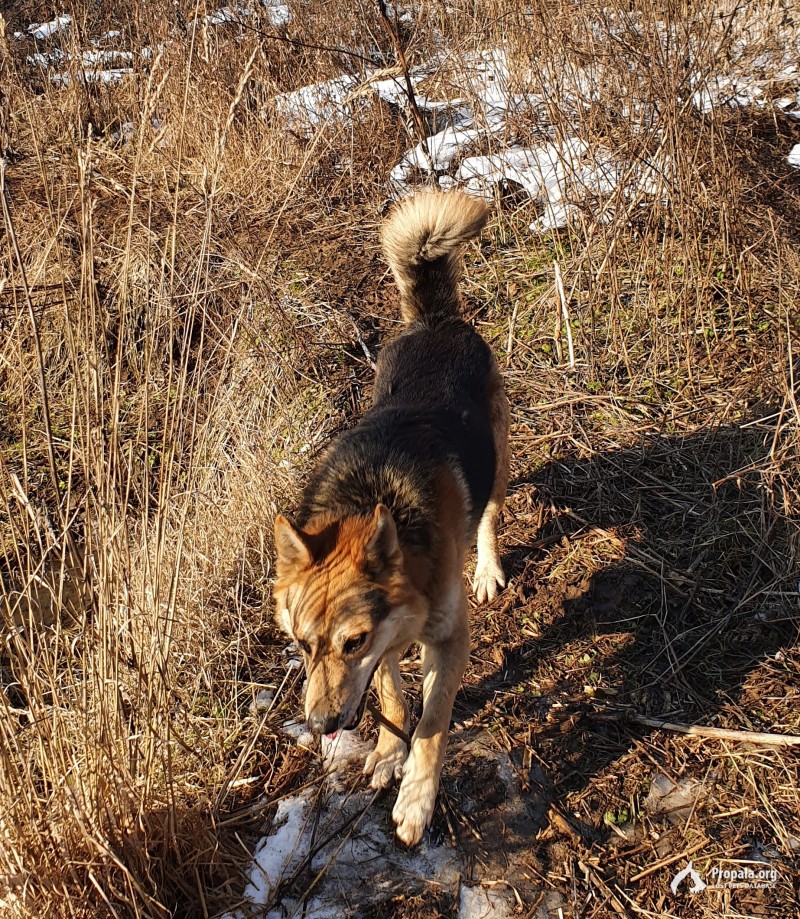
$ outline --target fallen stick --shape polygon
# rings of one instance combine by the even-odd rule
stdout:
[[[612,720],[624,719],[648,727],[681,733],[706,739],[727,740],[765,745],[784,746],[800,746],[800,736],[758,732],[670,722],[660,719],[649,717],[638,713],[622,711],[618,712],[602,712],[592,713],[591,717],[595,717],[599,720],[607,719]]]
[[[396,726],[386,718],[382,714],[372,700],[368,700],[366,706],[367,711],[371,714],[374,720],[381,726],[385,728],[404,742],[410,750],[411,745],[411,737]]]
[[[694,853],[708,844],[709,840],[704,837],[701,841],[696,843],[692,846],[677,854],[661,860],[640,871],[629,879],[630,883],[638,881],[650,875],[663,868],[694,854]]]

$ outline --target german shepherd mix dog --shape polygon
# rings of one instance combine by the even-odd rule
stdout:
[[[364,768],[374,788],[386,787],[396,777],[402,777],[393,817],[399,838],[409,846],[419,842],[432,817],[454,701],[469,655],[468,607],[463,576],[465,553],[477,536],[477,564],[473,587],[479,602],[493,598],[505,582],[495,534],[508,480],[508,407],[498,367],[488,345],[460,316],[459,282],[464,244],[479,233],[487,221],[486,205],[461,193],[420,193],[397,206],[382,230],[383,249],[399,288],[404,330],[386,345],[379,356],[372,406],[356,427],[341,434],[324,453],[310,479],[294,522],[281,515],[276,518],[277,578],[275,588],[278,622],[302,649],[307,674],[306,717],[312,731],[331,735],[358,727],[374,676],[383,715],[401,732],[409,731],[409,710],[403,696],[399,662],[412,642],[422,646],[423,712],[407,753],[405,743],[384,726]]]

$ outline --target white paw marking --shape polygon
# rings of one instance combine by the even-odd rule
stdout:
[[[476,600],[480,603],[493,600],[497,595],[498,589],[506,586],[505,576],[499,561],[495,558],[483,559],[479,558],[472,585]]]
[[[397,837],[408,846],[416,845],[421,839],[425,830],[432,820],[438,786],[438,776],[432,776],[426,771],[418,769],[412,753],[404,770],[397,800],[393,809],[392,816],[396,826]]]
[[[394,738],[387,743],[379,738],[378,744],[374,750],[367,756],[363,772],[372,776],[370,784],[373,789],[387,788],[395,779],[401,778],[403,765],[407,757],[407,747],[401,740]]]

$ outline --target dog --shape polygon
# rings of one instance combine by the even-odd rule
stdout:
[[[455,696],[466,668],[469,652],[468,606],[463,573],[466,552],[477,538],[477,561],[473,587],[478,603],[493,599],[505,583],[497,543],[497,525],[507,489],[509,409],[498,366],[486,341],[461,317],[459,286],[465,244],[480,233],[489,216],[485,204],[464,194],[423,192],[398,204],[381,231],[383,250],[399,289],[403,331],[384,346],[378,358],[372,405],[355,427],[339,435],[322,455],[312,473],[294,520],[278,514],[274,527],[277,560],[275,590],[277,621],[303,652],[307,681],[305,715],[312,732],[330,735],[359,726],[374,677],[383,716],[398,733],[381,726],[377,744],[364,763],[373,788],[385,788],[396,778],[402,779],[392,814],[398,838],[411,847],[419,842],[433,815]],[[408,750],[398,734],[409,732],[409,710],[403,695],[399,661],[412,643],[420,644],[423,676],[423,711]]]

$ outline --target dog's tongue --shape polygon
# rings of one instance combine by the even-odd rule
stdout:
[[[326,738],[330,741],[334,741],[339,735],[342,731],[336,731],[336,732],[325,734]]]

